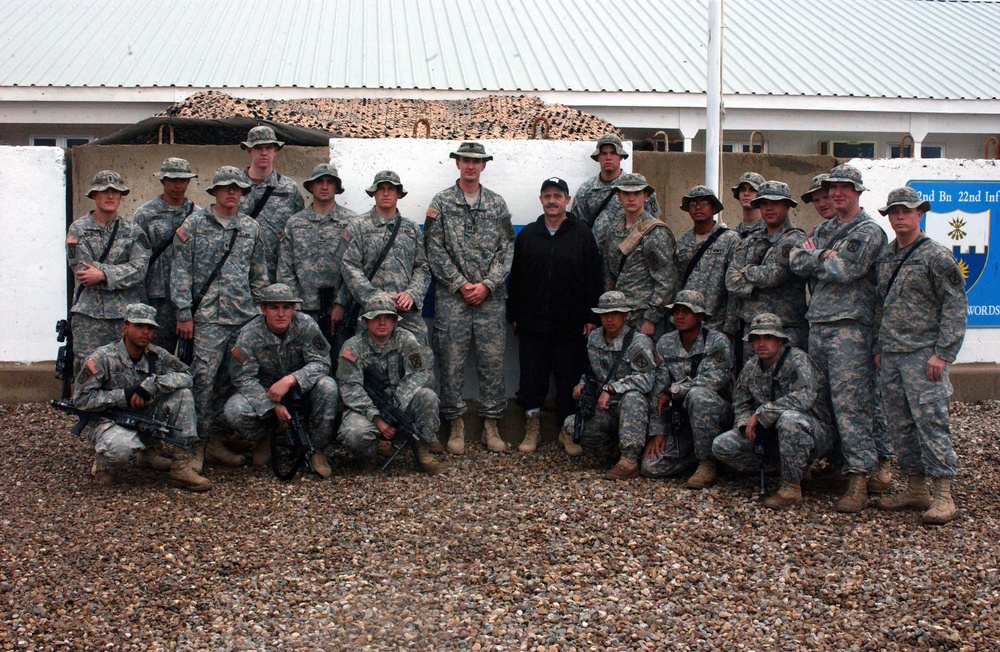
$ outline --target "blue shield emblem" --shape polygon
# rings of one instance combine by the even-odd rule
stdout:
[[[925,216],[924,232],[927,236],[952,250],[957,260],[966,283],[967,293],[977,283],[986,267],[989,255],[989,243],[991,210],[974,213],[956,209],[948,212],[929,211]]]

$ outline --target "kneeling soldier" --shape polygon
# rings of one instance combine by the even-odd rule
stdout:
[[[135,302],[126,306],[121,340],[98,348],[88,356],[76,380],[75,404],[78,409],[96,413],[83,431],[96,451],[91,473],[99,485],[109,486],[115,483],[114,467],[123,464],[135,455],[138,466],[170,471],[170,481],[173,486],[192,491],[208,491],[213,483],[191,469],[191,451],[178,445],[170,445],[160,441],[142,441],[135,430],[118,425],[99,413],[110,408],[131,410],[166,422],[181,429],[173,438],[193,446],[197,440],[194,402],[191,388],[193,381],[187,366],[163,349],[151,344],[156,328],[156,308]],[[153,444],[163,453],[171,457],[172,461],[154,453]]]
[[[414,444],[417,461],[426,472],[433,475],[447,472],[450,466],[435,458],[430,449],[431,443],[436,442],[440,423],[438,396],[426,386],[432,372],[425,358],[423,346],[411,332],[396,327],[399,319],[395,301],[383,291],[376,291],[366,303],[362,317],[365,325],[365,331],[349,339],[341,350],[337,373],[341,396],[347,408],[339,432],[339,442],[364,460],[375,457],[380,439],[387,440],[403,435],[383,419],[364,387],[364,370],[367,365],[376,365],[388,377],[400,406],[411,415],[420,430],[420,442]]]
[[[716,478],[716,463],[712,455],[712,442],[715,436],[732,425],[733,413],[731,398],[732,376],[732,355],[729,341],[726,335],[703,326],[708,315],[701,292],[681,290],[670,307],[676,331],[664,334],[656,344],[656,356],[659,361],[651,396],[657,400],[655,406],[651,409],[648,440],[641,465],[642,476],[660,478],[679,474],[698,462],[698,469],[687,481],[688,488],[701,489],[710,486]]]
[[[735,428],[719,435],[713,442],[712,451],[716,459],[741,472],[754,472],[760,464],[755,454],[755,442],[759,436],[777,440],[781,469],[781,486],[778,492],[767,499],[764,504],[771,509],[785,508],[801,502],[801,479],[810,462],[827,454],[834,444],[835,434],[832,424],[827,385],[822,373],[803,350],[791,346],[779,318],[771,313],[763,313],[754,318],[747,336],[756,354],[743,368],[734,394]]]
[[[617,464],[603,475],[608,480],[624,480],[637,476],[640,472],[638,463],[645,442],[649,408],[647,396],[652,387],[656,370],[652,340],[626,324],[630,308],[624,293],[611,290],[601,295],[598,306],[592,311],[599,315],[602,326],[590,332],[587,345],[590,370],[598,380],[600,392],[594,415],[585,422],[581,443],[586,447],[606,450],[610,449],[617,433],[621,456]],[[559,438],[570,455],[579,454],[579,446],[573,442],[569,434],[574,430],[577,415],[571,415],[566,420]],[[584,389],[585,378],[574,389],[574,398],[579,398]]]

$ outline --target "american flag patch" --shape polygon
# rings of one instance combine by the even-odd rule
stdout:
[[[233,348],[232,353],[233,357],[241,364],[244,364],[246,357],[245,353],[238,348]]]
[[[182,226],[176,230],[176,236],[182,241],[180,242],[185,242],[189,239],[190,235],[185,228]]]
[[[345,348],[342,352],[342,357],[352,363],[357,362],[357,354],[350,350]]]
[[[85,366],[88,371],[93,375],[96,375],[101,371],[99,366],[94,359],[88,359]]]
[[[346,228],[345,229],[342,234],[342,239],[345,241],[349,242],[350,238],[350,237]]]
[[[434,219],[438,217],[440,213],[436,209],[430,208],[429,207],[426,213],[426,218],[429,219]]]
[[[66,244],[70,245],[74,245],[79,243],[79,239],[77,235],[73,234],[68,234],[66,240]]]

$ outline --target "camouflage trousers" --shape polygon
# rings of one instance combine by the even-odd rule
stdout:
[[[116,425],[113,421],[102,419],[92,426],[88,426],[86,434],[90,443],[94,446],[95,456],[102,465],[107,466],[121,465],[134,458],[137,452],[147,447],[140,439],[136,431]],[[195,408],[192,392],[186,388],[181,388],[170,393],[157,396],[153,403],[150,413],[156,418],[182,428],[181,432],[172,432],[170,437],[193,442],[197,439]],[[156,446],[159,451],[169,453],[170,446]]]
[[[323,376],[305,395],[308,414],[307,424],[310,441],[315,449],[323,450],[330,445],[337,411],[339,395],[336,381],[328,376]],[[256,443],[277,425],[273,410],[268,411],[264,416],[258,415],[254,407],[246,397],[238,392],[230,397],[224,408],[224,416],[226,421],[240,439]]]
[[[608,410],[596,410],[595,414],[585,423],[581,443],[582,447],[604,451],[611,449],[617,438],[623,459],[632,459],[638,461],[643,450],[647,432],[649,407],[647,397],[638,391],[628,391],[617,400],[610,401]],[[576,414],[567,417],[563,427],[569,434],[574,431]]]
[[[731,426],[733,421],[733,411],[731,403],[709,389],[702,387],[697,387],[690,390],[683,399],[682,408],[687,415],[691,433],[672,433],[668,418],[665,428],[661,429],[651,420],[650,427],[650,436],[661,431],[665,433],[666,443],[663,453],[652,458],[643,457],[641,464],[641,472],[644,477],[657,478],[669,477],[680,474],[692,466],[698,461],[712,459],[712,442],[718,434]]]
[[[338,434],[339,443],[362,459],[374,458],[381,437],[375,424],[363,414],[349,409],[344,415]],[[418,425],[421,439],[428,443],[437,441],[437,433],[440,427],[439,400],[436,394],[428,388],[419,388],[406,409]],[[404,436],[398,433],[396,437]]]
[[[887,420],[891,427],[891,432],[901,471],[906,475],[924,474],[934,477],[953,478],[957,471],[957,457],[952,447],[949,410],[952,390],[947,367],[939,381],[929,381],[926,376],[926,364],[935,351],[929,347],[908,353],[883,353],[881,360],[881,383]]]
[[[72,313],[71,326],[73,338],[74,357],[73,364],[73,377],[76,378],[79,374],[90,353],[102,346],[122,339],[123,335],[122,331],[123,319],[100,319],[77,313]]]
[[[876,369],[874,380],[873,438],[878,460],[889,459],[895,456],[894,447],[888,426],[884,404],[879,370]]]
[[[161,347],[171,353],[175,352],[177,342],[178,338],[176,332],[176,308],[171,300],[163,298],[156,298],[154,299],[148,299],[147,303],[156,309],[157,313],[156,320],[159,325],[155,332],[153,340],[153,344]]]
[[[199,436],[206,440],[224,425],[222,415],[225,403],[234,388],[229,370],[228,360],[242,326],[195,322],[193,360],[191,367]]]
[[[871,473],[876,469],[877,459],[873,430],[875,368],[872,353],[872,329],[851,319],[836,322],[811,324],[809,336],[809,356],[824,373],[830,385],[831,404],[843,460],[842,473]]]
[[[460,417],[467,410],[463,391],[465,384],[465,369],[470,347],[474,338],[482,418],[501,419],[507,403],[507,398],[504,385],[503,364],[506,337],[505,302],[491,296],[477,307],[470,307],[459,295],[451,294],[437,285],[435,292],[436,310],[434,321],[433,345],[440,363],[441,411],[444,418],[450,420]]]
[[[775,425],[778,435],[778,452],[780,456],[781,475],[782,479],[794,482],[799,482],[810,462],[826,455],[834,445],[835,435],[833,429],[810,415],[794,410],[786,410],[778,419]],[[755,444],[747,439],[738,429],[731,429],[719,435],[713,442],[712,452],[716,459],[739,472],[752,473],[759,469],[759,462],[754,450]],[[769,446],[773,446],[774,442],[765,441],[765,450]]]

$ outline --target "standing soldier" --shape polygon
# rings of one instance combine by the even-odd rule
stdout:
[[[818,232],[821,228],[835,228],[837,221],[830,221],[838,215],[830,200],[828,189],[823,186],[823,181],[829,177],[829,173],[822,173],[813,177],[807,191],[800,196],[804,203],[812,203],[813,207],[816,212],[824,221],[816,226],[814,230]]]
[[[741,238],[745,238],[751,234],[764,228],[764,224],[761,220],[760,210],[752,205],[752,201],[757,197],[759,188],[765,181],[763,176],[754,172],[744,172],[740,177],[736,185],[732,189],[734,198],[740,202],[742,214],[741,222],[733,228]]]
[[[94,200],[95,208],[71,224],[66,239],[67,262],[75,277],[75,289],[71,306],[72,319],[71,328],[74,339],[74,376],[79,373],[88,354],[103,345],[120,340],[126,305],[142,301],[144,292],[143,283],[150,255],[149,242],[143,230],[130,220],[119,217],[117,213],[122,197],[130,192],[120,175],[114,171],[104,170],[96,174],[86,197]]]
[[[882,395],[901,471],[908,477],[908,489],[903,493],[880,499],[878,506],[888,510],[914,509],[923,511],[922,523],[935,525],[949,522],[958,515],[951,495],[951,483],[956,474],[957,458],[952,447],[948,402],[952,391],[947,365],[954,362],[963,342],[966,328],[967,302],[964,278],[950,250],[921,234],[919,223],[931,206],[914,190],[905,186],[889,193],[887,205],[878,211],[888,217],[897,238],[884,247],[878,262],[878,285],[882,319],[877,333],[875,364],[881,368]],[[927,490],[928,475],[933,482],[933,499]]]
[[[285,144],[277,140],[273,128],[266,126],[257,126],[250,130],[246,139],[240,147],[248,152],[250,163],[244,175],[250,191],[241,199],[239,210],[258,222],[260,229],[260,238],[263,244],[268,278],[271,283],[275,282],[278,256],[278,246],[289,217],[304,209],[304,201],[295,182],[288,177],[284,177],[275,171],[274,162],[279,151]]]
[[[506,445],[499,435],[498,424],[507,402],[503,376],[503,364],[506,329],[505,318],[506,278],[510,270],[515,235],[506,203],[502,197],[481,185],[480,177],[488,161],[493,159],[479,142],[463,142],[452,156],[461,175],[455,185],[436,194],[426,212],[425,231],[427,256],[436,285],[434,332],[435,348],[441,367],[441,414],[450,421],[449,453],[462,456],[465,450],[463,413],[467,410],[463,394],[464,372],[471,340],[475,341],[483,431],[488,449],[493,452],[505,451]]]
[[[255,316],[254,306],[268,284],[263,248],[257,223],[239,211],[240,197],[250,190],[239,168],[224,165],[215,173],[212,185],[205,190],[215,198],[215,202],[186,219],[174,236],[174,258],[171,274],[171,297],[177,312],[177,333],[180,338],[193,339],[193,391],[197,410],[200,441],[195,453],[195,467],[200,473],[202,461],[229,466],[241,466],[246,460],[229,452],[221,442],[221,412],[232,387],[227,361],[241,327]]]
[[[157,175],[163,187],[163,193],[137,208],[132,220],[146,233],[152,251],[145,281],[147,303],[156,309],[159,326],[152,342],[173,353],[177,343],[175,310],[170,298],[169,285],[172,257],[170,249],[176,231],[187,217],[200,208],[185,196],[191,179],[197,177],[187,160],[173,157],[164,160]]]

